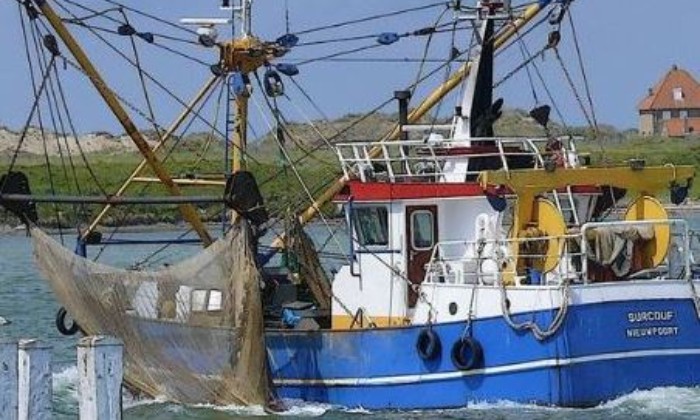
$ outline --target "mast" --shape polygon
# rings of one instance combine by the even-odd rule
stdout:
[[[159,141],[153,148],[153,152],[156,152],[163,147],[183,123],[196,107],[210,91],[219,79],[215,77],[211,77],[200,90],[171,125]],[[133,182],[137,180],[144,168],[148,165],[148,161],[144,159],[131,174],[111,198],[118,198],[122,196]],[[82,240],[87,238],[97,227],[113,206],[108,203],[93,220],[87,229],[81,235]]]
[[[123,107],[91,61],[68,30],[60,18],[46,0],[34,0],[50,24],[68,48],[108,106],[161,182],[171,195],[177,196],[182,195],[180,188],[174,182],[168,172],[152,150]],[[190,204],[183,204],[178,207],[184,219],[191,225],[206,247],[212,243],[212,239],[194,207]]]
[[[472,63],[467,61],[446,82],[437,88],[416,108],[409,114],[408,123],[415,123],[421,118],[454,89],[470,74]],[[536,16],[550,4],[553,0],[541,0],[526,8],[521,15],[503,28],[496,36],[493,43],[494,51],[498,51],[518,34],[520,30],[533,20]],[[317,215],[322,207],[340,192],[349,180],[343,177],[337,180],[316,199],[299,217],[302,224],[307,223]],[[381,141],[394,141],[398,139],[402,130],[398,126]],[[375,157],[381,153],[381,148],[375,148],[370,152],[370,156]],[[280,248],[284,242],[279,238],[272,245]]]
[[[257,68],[257,64],[249,68],[245,68],[232,60],[229,62],[223,57],[227,72],[239,72],[239,75],[229,75],[229,87],[227,91],[229,107],[235,110],[235,116],[228,115],[229,119],[233,118],[234,130],[229,130],[231,124],[227,122],[227,137],[233,148],[230,155],[230,167],[233,174],[247,169],[246,160],[248,121],[248,99],[251,93],[249,82],[249,73]],[[238,0],[236,6],[231,6],[229,1],[224,1],[222,9],[231,11],[231,28],[233,39],[234,50],[248,44],[245,40],[252,39],[252,0]],[[240,35],[236,38],[236,17],[240,22]],[[232,89],[231,85],[237,83],[243,83],[242,89]],[[239,50],[239,61],[243,56]]]

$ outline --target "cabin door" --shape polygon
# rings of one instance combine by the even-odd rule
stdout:
[[[438,241],[438,227],[437,206],[407,206],[406,211],[407,265],[408,280],[413,284],[419,284],[423,282],[426,272],[426,266],[430,261],[433,250]],[[408,304],[410,308],[414,308],[419,297],[413,290],[409,289],[408,296]]]

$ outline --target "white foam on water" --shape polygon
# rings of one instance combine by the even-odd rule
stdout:
[[[67,367],[61,371],[53,373],[53,390],[55,394],[66,396],[77,402],[78,396],[78,370],[76,365],[72,365]]]
[[[664,387],[666,388],[656,388],[651,390],[637,391],[601,405],[599,408],[604,409],[611,409],[632,410],[646,413],[647,414],[695,414],[700,413],[700,388],[692,388]]]
[[[219,406],[211,404],[192,404],[186,406],[197,409],[206,409],[215,411],[226,412],[226,413],[241,416],[268,416],[263,406],[241,406],[235,405]]]
[[[299,400],[284,400],[286,410],[278,413],[276,411],[273,415],[283,417],[287,416],[300,417],[320,417],[330,411],[341,411],[351,413],[341,408],[327,404],[306,402]],[[187,405],[187,407],[198,409],[204,409],[222,412],[238,416],[247,416],[259,417],[271,415],[263,406],[242,406],[234,405],[220,406],[209,404],[195,404],[193,405]],[[354,413],[367,412],[368,411],[353,411]]]
[[[123,397],[122,401],[124,410],[128,409],[143,406],[155,405],[168,403],[165,397],[147,398],[136,398],[130,393],[125,390],[123,393]]]

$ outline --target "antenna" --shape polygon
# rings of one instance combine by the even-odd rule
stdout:
[[[506,21],[512,18],[512,11],[511,0],[478,0],[475,7],[462,6],[459,3],[456,7],[457,13],[457,19],[462,20],[481,21],[489,19],[489,20]]]
[[[231,0],[222,0],[222,5],[220,9],[223,10],[230,11],[234,17],[238,17],[241,22],[241,34],[244,38],[252,34],[252,0],[235,0],[232,2],[237,4],[233,5]]]
[[[180,24],[191,26],[198,26],[197,32],[200,37],[205,37],[214,42],[218,36],[217,26],[226,25],[232,25],[237,17],[241,23],[240,27],[241,31],[240,35],[245,38],[252,35],[252,0],[222,0],[220,10],[230,12],[231,18],[184,18],[180,19]]]

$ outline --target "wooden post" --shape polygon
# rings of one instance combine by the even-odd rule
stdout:
[[[18,362],[19,366],[18,389],[18,420],[38,420],[51,419],[52,413],[52,352],[50,346],[38,340],[20,340],[18,348]]]
[[[122,418],[121,401],[121,389],[123,378],[123,367],[122,363],[123,349],[123,343],[116,338],[100,336],[92,336],[81,339],[78,344],[77,351],[79,378],[79,419],[119,420]]]
[[[7,340],[2,340],[0,343],[0,419],[5,420],[16,420],[18,415],[18,403],[17,399],[18,391],[18,346],[17,341]]]

